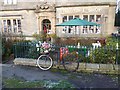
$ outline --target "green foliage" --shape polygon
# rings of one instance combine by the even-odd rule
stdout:
[[[55,39],[57,38],[57,35],[55,34],[50,34],[50,38],[51,37]]]
[[[12,41],[14,40],[7,40],[7,42],[5,38],[2,38],[2,55],[3,57],[2,58],[4,59],[9,57],[11,53],[12,54],[13,53],[12,46],[14,42]]]
[[[106,48],[102,47],[104,48],[99,48],[92,51],[90,56],[90,60],[93,60],[94,63],[104,63],[102,64],[110,63],[115,64],[116,54],[116,49],[112,47],[110,48],[111,47],[107,48]]]
[[[46,41],[47,34],[45,33],[40,34],[34,33],[33,36],[36,40],[45,41]]]
[[[16,39],[5,37],[6,38],[2,38],[2,57],[3,63],[4,61],[9,59],[10,55],[14,53],[14,49],[15,49],[13,45],[17,43],[27,42],[31,42],[28,40],[20,39]],[[15,48],[19,51],[18,52],[24,49],[21,47],[20,47]]]
[[[107,39],[106,46],[111,46],[116,47],[116,43],[118,43],[117,38],[113,37],[108,37]]]
[[[93,59],[90,59],[90,57],[87,57],[81,54],[79,54],[79,62],[90,63],[94,63]]]

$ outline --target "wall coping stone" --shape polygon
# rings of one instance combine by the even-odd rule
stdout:
[[[86,63],[79,63],[79,67],[77,71],[77,72],[81,72],[82,70],[82,72],[97,73],[112,74],[120,74],[118,71],[119,65],[111,64],[100,64]],[[36,59],[32,59],[22,58],[15,58],[15,60],[13,61],[15,65],[26,65],[33,66],[37,66],[36,63]],[[57,68],[64,69],[63,66],[55,63],[53,63],[53,68]]]

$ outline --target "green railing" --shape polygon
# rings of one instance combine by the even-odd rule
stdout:
[[[119,58],[117,57],[120,57],[118,53],[120,51],[115,49],[117,48],[111,46],[109,47],[104,46],[104,47],[97,48],[95,49],[90,46],[82,46],[78,48],[77,47],[76,45],[55,45],[55,47],[54,47],[56,52],[58,52],[57,57],[61,56],[60,55],[60,49],[61,47],[65,47],[69,49],[70,52],[75,51],[77,51],[79,54],[80,59],[81,57],[82,62],[91,63],[107,63],[118,64],[119,62]],[[21,43],[17,43],[13,45],[14,54],[15,58],[30,58],[37,59],[39,56],[40,51],[37,51],[36,45],[34,43],[28,42],[25,43],[24,41],[24,43],[20,42]]]

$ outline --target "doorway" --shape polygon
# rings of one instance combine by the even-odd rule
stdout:
[[[51,23],[49,19],[44,19],[42,22],[42,29],[44,33],[49,34],[51,31]]]

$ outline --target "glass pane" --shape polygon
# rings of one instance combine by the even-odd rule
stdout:
[[[17,31],[17,24],[16,19],[13,19],[13,30],[15,34]]]
[[[22,21],[18,20],[18,27],[21,27],[21,22]]]
[[[17,4],[17,0],[13,0],[13,4]]]
[[[67,26],[63,27],[63,33],[66,33],[67,29]]]
[[[8,0],[8,4],[12,4],[12,0]]]
[[[21,31],[21,20],[18,20],[18,31]]]
[[[11,32],[12,31],[11,22],[10,20],[7,20],[8,32]]]
[[[75,18],[79,18],[79,15],[75,15]]]
[[[94,26],[89,26],[89,29],[90,33],[94,33]]]
[[[11,21],[9,20],[7,20],[7,25],[11,26]]]
[[[14,27],[13,30],[15,34],[17,31],[17,27]]]
[[[95,33],[100,33],[100,27],[96,26],[96,30]]]
[[[4,0],[4,4],[7,4],[7,0]]]
[[[14,25],[18,24],[16,23],[16,19],[13,19],[13,25]]]
[[[67,16],[63,16],[63,22],[67,21]]]
[[[88,15],[83,15],[83,20],[87,20],[88,22]]]
[[[73,19],[73,16],[69,16],[69,20]]]
[[[6,20],[3,20],[3,25],[6,26]]]
[[[101,15],[96,15],[96,22],[100,22],[101,18]]]
[[[87,26],[83,26],[83,33],[88,33],[88,31]]]
[[[89,21],[92,22],[94,22],[94,15],[90,15]]]
[[[6,26],[7,21],[5,20],[3,20],[3,32],[7,32],[7,24]]]

